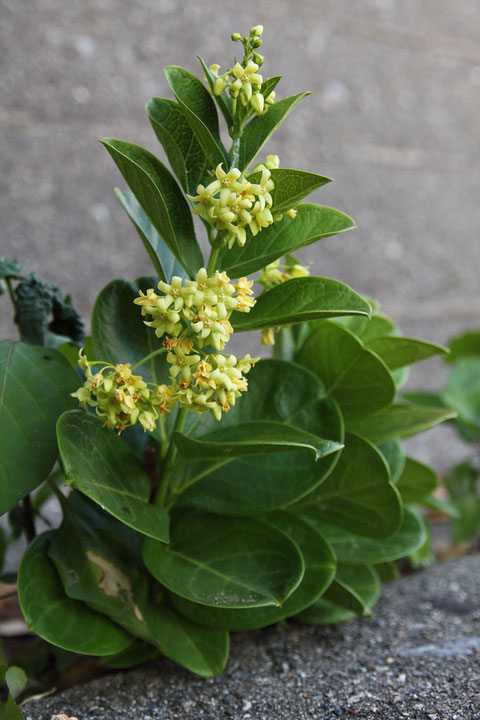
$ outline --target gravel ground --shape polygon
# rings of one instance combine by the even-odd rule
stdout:
[[[386,587],[371,619],[356,620],[344,626],[317,628],[291,623],[286,626],[232,636],[230,661],[223,675],[207,681],[200,680],[165,660],[134,670],[100,679],[50,698],[26,704],[23,709],[28,720],[50,720],[52,713],[63,712],[82,720],[300,720],[332,720],[354,718],[362,720],[479,720],[480,711],[480,555],[473,555],[448,562],[399,580]]]

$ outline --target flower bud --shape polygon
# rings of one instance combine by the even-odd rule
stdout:
[[[213,91],[216,96],[220,95],[223,91],[227,85],[225,78],[221,77],[217,77],[214,83]]]
[[[232,41],[238,42],[236,41],[241,41],[242,38],[240,33],[236,32],[238,33],[233,33],[231,36]]]
[[[259,25],[252,27],[250,30],[250,35],[259,37],[260,36],[262,35],[263,31],[264,30],[263,25]]]
[[[264,98],[262,94],[260,93],[255,93],[252,97],[250,102],[254,110],[258,113],[262,113],[264,109]]]
[[[261,46],[262,46],[263,43],[261,39],[256,37],[254,37],[251,43],[252,47],[257,48]]]
[[[256,64],[260,67],[263,63],[264,61],[264,57],[258,53],[254,52],[253,55],[253,59]]]

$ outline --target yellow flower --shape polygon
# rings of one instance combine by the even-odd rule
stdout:
[[[261,337],[261,345],[274,345],[275,343],[274,330],[273,328],[266,328],[262,330]]]

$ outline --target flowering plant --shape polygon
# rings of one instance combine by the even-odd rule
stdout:
[[[436,345],[400,336],[392,321],[378,312],[378,306],[337,280],[314,276],[292,253],[319,240],[354,228],[354,221],[340,210],[301,201],[330,180],[320,174],[281,167],[275,154],[254,165],[261,148],[307,92],[277,100],[274,93],[280,77],[262,77],[261,25],[231,38],[243,46],[243,58],[221,75],[219,65],[203,65],[206,85],[185,68],[170,66],[164,71],[176,99],[151,98],[145,108],[174,174],[153,155],[137,145],[109,138],[102,141],[132,192],[115,191],[152,261],[154,275],[134,281],[114,280],[102,290],[92,311],[91,336],[82,341],[66,332],[54,333],[44,316],[42,335],[1,344],[1,512],[9,511],[41,485],[57,497],[63,513],[62,524],[35,537],[31,514],[30,539],[18,571],[18,592],[24,616],[31,629],[51,643],[79,653],[101,656],[105,666],[124,667],[161,652],[202,677],[221,672],[228,654],[228,631],[263,627],[292,616],[314,623],[335,623],[369,613],[393,561],[418,551],[428,540],[418,508],[430,494],[436,478],[427,467],[405,456],[398,438],[427,428],[452,415],[448,410],[394,401],[409,364],[445,351]],[[262,344],[273,346],[273,359],[234,355],[227,349],[231,335],[260,330]],[[19,318],[18,268],[6,261],[0,266]],[[196,236],[194,216],[205,231],[210,253],[206,263]],[[221,140],[217,107],[232,141],[228,151]],[[254,281],[263,292],[253,293]]]

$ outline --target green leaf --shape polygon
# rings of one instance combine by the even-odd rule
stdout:
[[[329,546],[318,532],[299,517],[285,511],[278,511],[264,516],[264,520],[288,535],[298,547],[304,559],[305,571],[301,584],[287,599],[281,608],[275,607],[249,608],[238,610],[203,606],[184,599],[177,595],[171,595],[171,601],[180,613],[199,624],[213,629],[242,630],[251,630],[270,625],[296,614],[309,605],[322,594],[334,577],[336,564],[334,556]]]
[[[160,654],[158,648],[137,639],[133,643],[130,647],[120,653],[110,656],[103,657],[98,661],[98,665],[103,668],[107,668],[111,670],[128,669],[139,665],[150,660],[156,659]]]
[[[352,314],[368,315],[370,308],[363,298],[341,282],[327,278],[313,277],[291,279],[260,295],[254,307],[247,314],[236,311],[232,313],[231,322],[236,332],[253,330],[269,327],[276,327],[310,320],[334,317],[338,315]]]
[[[281,606],[301,582],[304,571],[303,559],[296,545],[285,535],[270,525],[256,518],[231,518],[202,513],[184,516],[173,529],[170,545],[166,546],[149,539],[143,543],[143,556],[145,565],[158,581],[174,593],[200,604],[231,608],[241,608],[269,606]]]
[[[380,592],[380,579],[374,568],[365,565],[339,564],[334,581],[328,588],[323,599],[331,602],[348,610],[354,611],[358,615],[369,616],[374,605],[378,599]]]
[[[271,193],[273,202],[272,212],[274,215],[284,213],[295,206],[302,200],[309,195],[316,189],[330,182],[331,179],[317,174],[299,170],[284,168],[271,169],[271,178],[274,182],[275,186]],[[247,180],[253,183],[258,183],[261,178],[261,172],[257,171],[247,176]]]
[[[383,337],[395,335],[398,333],[395,325],[391,319],[385,316],[377,314],[373,314],[371,318],[365,322],[365,323],[358,333],[355,329],[350,328],[361,339],[364,344],[367,344],[371,341],[379,337]]]
[[[12,696],[10,694],[5,703],[0,703],[0,712],[2,720],[24,720],[25,716],[20,709],[16,704]]]
[[[449,341],[450,354],[445,358],[446,362],[453,363],[461,358],[471,356],[480,357],[480,330],[472,330],[455,337]]]
[[[220,95],[216,95],[215,99],[223,115],[228,128],[233,128],[233,117],[231,100],[225,89]],[[196,55],[200,62],[205,73],[205,77],[209,85],[213,97],[214,84],[217,77],[214,74],[199,55]]]
[[[142,533],[168,543],[169,525],[168,513],[162,508],[148,504],[151,489],[149,477],[132,450],[112,431],[102,426],[102,421],[98,418],[77,409],[63,414],[59,420],[57,430],[59,447],[68,484],[86,495],[124,523]]]
[[[419,521],[415,513],[405,507],[403,522],[399,530],[389,538],[380,540],[375,540],[351,533],[337,526],[326,523],[323,517],[318,515],[314,510],[309,509],[304,517],[311,522],[332,546],[339,563],[356,564],[354,565],[375,564],[395,560],[410,554],[423,545],[426,539],[424,527]]]
[[[249,275],[259,270],[279,258],[300,248],[311,244],[322,238],[329,237],[357,227],[351,218],[340,211],[329,207],[312,204],[301,204],[296,207],[297,214],[294,219],[286,216],[280,221],[274,223],[268,227],[262,229],[261,242],[252,237],[242,248],[236,243],[231,249],[225,248],[221,251],[218,265],[223,269],[233,278]]]
[[[394,336],[388,336],[386,337],[377,337],[372,339],[365,344],[368,349],[374,352],[380,357],[390,370],[395,370],[437,355],[448,353],[448,349],[436,344],[410,338]]]
[[[412,458],[407,457],[403,471],[397,483],[397,488],[405,504],[419,504],[423,503],[438,485],[438,478],[436,473],[431,468]]]
[[[382,454],[386,461],[389,467],[391,479],[391,482],[396,484],[404,468],[406,460],[405,453],[401,444],[398,440],[392,439],[378,446],[378,449]]]
[[[345,438],[345,446],[335,467],[332,472],[313,494],[313,499],[319,508],[318,517],[323,516],[326,522],[332,523],[355,533],[373,538],[383,538],[391,536],[400,527],[402,519],[402,507],[398,492],[390,482],[390,473],[383,455],[370,443],[357,435],[347,434]]]
[[[186,272],[157,232],[132,193],[123,193],[120,189],[116,188],[115,193],[121,204],[134,225],[139,235],[157,273],[160,280],[169,283],[172,276],[179,276],[183,278],[187,277]]]
[[[341,624],[349,621],[357,616],[356,612],[340,606],[322,597],[314,604],[295,617],[303,623],[323,626]]]
[[[15,259],[11,259],[4,256],[0,256],[0,279],[7,277],[16,277],[21,274],[22,270],[20,263]]]
[[[480,358],[474,357],[465,357],[458,361],[449,376],[442,394],[442,400],[457,412],[461,421],[472,424],[480,429]]]
[[[164,68],[167,80],[186,118],[212,169],[220,163],[228,163],[228,158],[220,138],[217,112],[214,101],[201,81],[194,75],[184,68],[172,65]]]
[[[108,655],[122,651],[131,644],[132,638],[105,616],[90,609],[82,602],[68,598],[65,593],[54,566],[47,555],[49,541],[52,533],[50,531],[40,535],[27,547],[20,564],[18,579],[18,591],[21,608],[29,628],[38,635],[52,644],[73,652],[91,655]]]
[[[287,452],[297,449],[306,449],[312,454],[315,461],[341,449],[342,445],[329,440],[325,440],[303,430],[277,422],[253,421],[227,427],[221,427],[216,431],[194,438],[178,433],[174,435],[175,442],[181,454],[193,461],[212,460],[245,456],[273,452]]]
[[[179,104],[171,99],[153,97],[147,101],[145,108],[157,138],[162,145],[167,155],[170,164],[184,191],[196,195],[197,186],[203,182],[210,167],[201,147],[194,135]]]
[[[5,682],[8,688],[10,694],[14,697],[20,694],[25,687],[27,683],[28,679],[26,673],[22,668],[14,666],[10,666],[6,671],[5,676]]]
[[[61,413],[75,406],[76,402],[70,395],[78,386],[79,382],[77,374],[62,355],[55,350],[33,346],[20,342],[0,341],[0,421],[2,429],[0,436],[0,485],[1,489],[0,514],[7,512],[23,497],[37,487],[46,477],[52,468],[58,453],[55,430],[56,422]]]
[[[361,419],[378,412],[392,403],[396,390],[394,382],[387,368],[377,356],[364,347],[362,343],[349,331],[332,322],[325,321],[320,324],[307,339],[297,356],[298,361],[314,372],[326,384],[326,390],[339,404],[346,421],[353,421]],[[358,434],[371,438],[358,429]]]
[[[419,433],[456,416],[455,412],[447,408],[427,407],[404,403],[391,406],[387,410],[378,413],[374,416],[358,422],[352,422],[348,429],[365,437],[375,444],[381,444],[393,438],[404,437]]]
[[[163,606],[152,610],[144,611],[148,627],[163,654],[184,667],[202,677],[209,678],[222,672],[228,659],[229,643],[228,632],[217,628],[209,629],[195,624],[167,607]]]
[[[289,451],[239,458],[231,461],[221,460],[217,463],[201,463],[188,466],[186,474],[180,478],[175,489],[182,499],[220,514],[253,515],[284,507],[308,494],[328,475],[338,458],[338,453],[333,453],[315,462],[310,453]],[[287,431],[291,428],[326,437],[335,444],[343,443],[343,421],[335,401],[323,400],[324,389],[322,383],[303,367],[281,360],[263,360],[249,372],[249,389],[224,416],[221,423],[222,433],[227,427],[235,434],[239,425],[258,421],[282,423]],[[207,433],[219,433],[219,427],[215,419],[203,416],[201,425],[193,430],[191,437],[200,437]]]
[[[128,362],[134,365],[151,353],[162,348],[161,341],[155,335],[155,331],[144,324],[139,306],[133,302],[140,292],[156,286],[156,278],[141,278],[135,283],[120,279],[114,280],[104,287],[98,296],[93,309],[92,318],[92,338],[94,355],[91,359],[115,364]],[[139,368],[137,372],[147,381],[159,383],[167,378],[168,372],[164,355],[157,355]]]
[[[188,203],[170,172],[153,154],[137,145],[111,138],[105,138],[100,140],[112,157],[121,173],[150,221],[179,262],[193,276],[204,263],[202,254],[195,236],[192,215]]]
[[[293,96],[288,97],[269,106],[265,115],[255,117],[245,126],[240,139],[239,159],[237,167],[244,172],[264,145],[280,125],[293,108],[306,96],[310,94],[309,92],[303,92]]]

